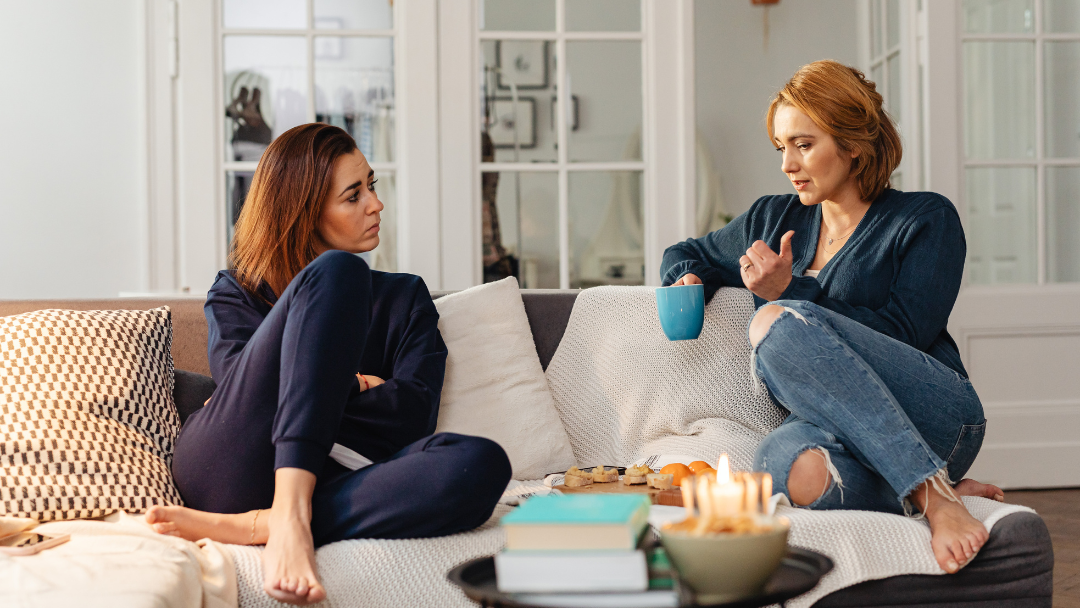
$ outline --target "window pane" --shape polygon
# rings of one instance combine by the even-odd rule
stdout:
[[[1044,11],[1043,26],[1045,31],[1053,33],[1075,33],[1080,32],[1080,3],[1075,0],[1043,0]]]
[[[225,175],[226,187],[226,199],[227,205],[226,212],[227,242],[231,244],[235,223],[238,218],[251,184],[254,172],[237,172],[227,171]]]
[[[1033,0],[963,0],[963,10],[964,32],[973,34],[996,33],[1034,33],[1034,15]]]
[[[971,282],[977,284],[1014,283],[1037,283],[1037,267],[1035,181],[1035,167],[981,168],[966,169],[967,215],[966,233],[968,246],[967,272]]]
[[[512,275],[517,277],[521,288],[559,288],[559,271],[558,174],[554,172],[488,172],[482,174],[483,215],[483,248],[484,282],[492,282]]]
[[[305,28],[307,23],[306,6],[306,0],[223,0],[223,24],[227,28],[301,29]]]
[[[481,0],[480,29],[490,31],[554,31],[556,26],[555,21],[555,0]]]
[[[881,29],[882,23],[881,0],[870,0],[870,33],[872,54],[874,58],[879,57],[883,54],[883,43]]]
[[[1053,282],[1080,282],[1080,167],[1047,167],[1046,171],[1047,255],[1048,281]]]
[[[640,31],[641,14],[640,0],[566,0],[565,8],[566,14],[566,31]]]
[[[314,27],[318,29],[393,29],[393,6],[391,0],[314,0]]]
[[[359,148],[371,162],[389,162],[394,160],[395,101],[393,39],[388,37],[316,37],[314,41],[315,59],[315,94],[316,120],[342,127],[353,136]]]
[[[482,137],[489,137],[495,154],[481,158],[485,162],[554,162],[557,158],[557,134],[554,127],[553,100],[555,94],[553,45],[550,41],[490,40],[481,42],[482,86],[484,93],[480,101]],[[482,150],[486,144],[482,141]]]
[[[1080,94],[1080,42],[1049,42],[1045,44],[1044,54],[1046,91],[1045,96],[1045,129],[1046,155],[1053,157],[1080,157]]]
[[[570,288],[584,288],[605,284],[624,285],[640,285],[644,283],[643,221],[642,208],[642,172],[570,172],[569,177],[569,229],[571,254],[570,267]]]
[[[1035,119],[1034,42],[965,42],[963,46],[964,56],[965,151],[968,159],[1000,159],[1035,158]]]
[[[887,13],[887,21],[886,25],[887,35],[887,46],[890,49],[900,44],[900,0],[886,0]]]
[[[901,67],[900,54],[896,53],[888,59],[888,89],[887,110],[897,125],[900,125],[901,112],[902,88]]]
[[[388,272],[397,272],[397,211],[396,176],[393,172],[385,171],[376,171],[377,180],[376,189],[380,201],[384,204],[384,208],[380,215],[379,245],[372,251],[360,254],[368,263],[372,269]]]
[[[235,161],[257,161],[271,140],[288,129],[307,122],[307,61],[306,40],[302,37],[265,36],[225,36],[223,48],[225,121],[226,160]]]
[[[573,98],[567,119],[569,138],[568,156],[571,161],[641,160],[642,86],[641,45],[638,41],[595,42],[566,42],[567,54],[567,91]]]

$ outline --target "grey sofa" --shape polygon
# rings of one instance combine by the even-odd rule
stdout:
[[[866,582],[832,593],[815,603],[816,608],[864,607],[987,608],[1050,607],[1052,595],[1053,549],[1047,528],[1039,516],[1027,513],[1017,513],[1006,517],[995,525],[989,540],[975,560],[959,573],[951,576],[901,576]],[[201,301],[192,299],[174,300],[148,300],[121,299],[88,301],[0,301],[0,316],[48,308],[85,310],[104,309],[144,309],[167,305],[172,308],[174,331],[172,350],[176,369],[174,398],[182,420],[202,406],[215,389],[214,381],[209,377],[206,349],[207,332]],[[578,292],[571,290],[524,290],[523,299],[541,364],[546,368],[560,342]],[[446,293],[434,293],[436,299]]]

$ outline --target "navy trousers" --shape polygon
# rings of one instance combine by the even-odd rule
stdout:
[[[328,457],[353,383],[369,328],[372,302],[371,272],[361,258],[341,252],[331,252],[318,257],[295,277],[231,365],[207,406],[190,416],[177,439],[173,467],[174,479],[187,507],[217,513],[240,513],[272,506],[275,469],[290,466],[310,471],[318,477],[313,495],[312,532],[317,546],[344,539],[363,538],[407,538],[441,536],[475,528],[489,518],[512,473],[508,458],[498,443],[481,438],[441,432],[412,443],[389,458],[352,472]]]

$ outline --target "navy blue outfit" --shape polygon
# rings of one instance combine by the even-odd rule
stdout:
[[[434,434],[447,352],[437,328],[438,313],[421,278],[413,275],[372,271],[361,258],[339,250],[321,254],[298,274],[278,298],[265,282],[255,295],[242,288],[230,270],[220,272],[204,306],[209,328],[208,349],[211,372],[218,386],[208,404],[188,418],[176,442],[172,472],[187,507],[218,513],[239,513],[272,506],[275,469],[293,466],[316,474],[317,480],[312,500],[312,530],[316,545],[352,538],[403,538],[440,536],[474,528],[487,520],[511,476],[510,464],[502,448],[488,439],[445,433]],[[327,457],[335,442],[376,463],[354,471]],[[356,372],[386,379],[384,384],[362,391]]]
[[[809,508],[828,509],[846,508],[901,513],[909,492],[939,472],[958,481],[974,461],[986,430],[982,406],[965,372],[956,344],[945,329],[961,283],[966,252],[963,230],[956,210],[946,198],[930,192],[906,193],[888,189],[872,204],[845,244],[815,277],[802,276],[815,257],[821,226],[821,207],[802,205],[797,195],[765,196],[723,229],[667,248],[662,265],[662,283],[668,286],[689,272],[701,278],[708,299],[722,286],[743,287],[739,259],[755,241],[762,240],[778,253],[782,235],[792,229],[793,279],[783,294],[773,303],[785,308],[753,351],[753,371],[791,415],[761,443],[755,456],[755,468],[772,474],[776,491],[787,492],[787,476],[796,458],[808,449],[821,449],[832,474],[832,484]],[[759,306],[766,301],[754,296]]]

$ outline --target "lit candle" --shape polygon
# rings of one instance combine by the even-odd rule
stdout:
[[[698,476],[694,478],[697,496],[697,505],[699,514],[698,521],[695,532],[699,534],[707,530],[714,516],[713,503],[711,493],[711,487],[713,483],[710,477],[706,476]]]
[[[743,483],[745,487],[744,506],[744,510],[750,513],[754,513],[758,511],[758,505],[757,492],[758,486],[753,476],[751,475],[745,475],[743,478]]]
[[[762,478],[762,513],[768,514],[770,500],[772,493],[772,479],[770,474],[765,473]]]
[[[731,482],[731,476],[728,455],[725,453],[720,455],[720,456],[716,470],[717,479],[717,483],[724,484]]]
[[[680,487],[685,510],[687,519],[694,517],[694,495],[695,493],[691,483],[685,482]]]

